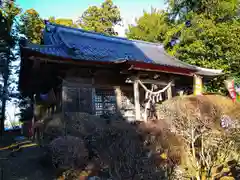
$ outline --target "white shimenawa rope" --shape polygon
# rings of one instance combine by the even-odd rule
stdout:
[[[139,79],[138,82],[142,87],[145,91],[145,100],[149,100],[148,101],[146,104],[144,114],[144,119],[146,122],[147,118],[147,109],[151,108],[150,107],[150,104],[151,100],[154,105],[157,101],[158,102],[162,101],[162,93],[166,91],[170,86],[171,88],[172,82],[172,81],[167,84],[167,86],[160,90],[155,92],[153,92],[153,84],[151,90],[149,90]]]
[[[152,90],[149,90],[139,79],[138,82],[142,87],[145,91],[146,92],[145,97],[145,99],[149,99],[153,101],[153,103],[162,101],[162,93],[166,91],[170,86],[171,88],[172,82],[172,81],[168,83],[168,85],[162,89],[158,91],[154,92],[153,91],[153,87]]]
[[[154,95],[156,95],[165,91],[172,85],[172,81],[168,83],[168,85],[162,89],[156,92],[152,92],[151,90],[147,89],[147,87],[139,80],[138,79],[139,84],[143,87],[145,91]]]

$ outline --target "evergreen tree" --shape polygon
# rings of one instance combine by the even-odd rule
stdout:
[[[7,1],[2,1],[0,12],[0,66],[0,71],[3,85],[1,87],[1,115],[0,119],[1,119],[0,125],[1,135],[3,135],[4,129],[4,123],[6,111],[6,105],[11,96],[9,89],[10,78],[9,78],[13,70],[11,64],[12,62],[16,60],[16,55],[14,52],[15,47],[17,42],[16,29],[14,26],[14,21],[16,17],[20,12],[20,8],[17,7],[14,3],[14,1],[6,0]]]
[[[79,23],[80,27],[84,29],[109,35],[117,35],[117,32],[114,31],[114,26],[119,24],[121,21],[120,11],[119,11],[118,7],[113,4],[112,0],[105,0],[100,7],[95,6],[91,6],[84,12],[79,21]]]
[[[211,1],[203,0],[198,1],[196,0],[182,0],[178,1],[174,0],[168,0],[168,11],[162,14],[150,13],[146,13],[136,21],[136,25],[130,26],[127,33],[127,37],[131,38],[140,39],[153,42],[160,42],[164,44],[165,48],[169,54],[176,57],[181,60],[191,64],[207,68],[222,69],[226,74],[228,76],[240,77],[239,69],[240,59],[240,40],[239,33],[240,27],[239,12],[239,0],[209,0]],[[225,88],[223,81],[225,77],[221,76],[208,84],[207,89],[209,91],[214,91],[223,92]]]

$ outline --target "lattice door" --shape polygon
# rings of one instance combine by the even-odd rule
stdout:
[[[112,115],[116,113],[116,98],[115,93],[113,89],[95,89],[94,106],[95,104],[95,114],[97,115],[101,115],[106,114],[111,116]]]
[[[93,113],[92,100],[92,93],[93,89],[89,87],[88,88],[86,87],[84,88],[80,88],[79,91],[79,111],[81,112],[85,112],[91,114]]]
[[[88,87],[78,87],[80,88],[66,87],[67,86],[63,87],[63,109],[64,112],[85,112],[91,114],[93,113],[92,100],[92,88]]]

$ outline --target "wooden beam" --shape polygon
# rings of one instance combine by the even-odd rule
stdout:
[[[158,64],[154,64],[148,63],[140,62],[134,61],[136,62],[130,62],[129,64],[133,65],[132,66],[130,70],[135,70],[140,71],[145,70],[143,71],[160,72],[164,72],[170,74],[176,74],[188,76],[193,76],[193,74],[195,71],[196,70],[192,70],[183,68],[163,66]]]
[[[88,67],[101,68],[106,68],[104,69],[114,68],[118,67],[118,65],[111,62],[92,61],[82,60],[77,60],[62,58],[58,57],[57,59],[56,57],[54,58],[49,57],[46,55],[45,57],[37,56],[29,56],[28,60],[34,61],[35,60],[41,61],[43,63],[49,64],[48,63],[67,65],[75,65],[77,67],[83,67],[90,68]]]
[[[144,84],[154,84],[164,86],[168,85],[168,84],[170,81],[169,82],[157,80],[147,79],[141,79],[141,82]],[[126,83],[134,83],[134,82],[133,78],[128,78],[126,81]],[[174,83],[172,83],[172,86],[174,86]]]
[[[140,99],[139,95],[140,95],[139,91],[139,87],[138,78],[135,78],[133,85],[134,96],[135,112],[135,118],[138,122],[141,118],[140,111]]]

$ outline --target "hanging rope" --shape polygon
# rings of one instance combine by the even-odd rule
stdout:
[[[153,92],[153,88],[154,89],[152,85],[152,90],[147,89],[147,88],[139,79],[138,81],[139,83],[143,88],[146,92],[145,95],[145,99],[149,101],[149,102],[151,101],[154,105],[156,101],[157,102],[163,101],[162,100],[162,93],[166,91],[170,86],[171,88],[172,82],[172,81],[168,83],[168,85],[164,88],[156,92]]]
[[[152,106],[154,106],[155,103],[158,102],[162,101],[162,93],[166,91],[167,89],[171,87],[172,83],[172,81],[167,84],[167,86],[160,90],[155,92],[153,92],[154,88],[154,86],[153,84],[150,91],[139,79],[138,82],[142,87],[145,91],[146,92],[145,95],[145,100],[147,100],[146,104],[145,105],[144,116],[144,120],[146,121],[148,117],[147,113],[149,108],[150,110]]]
[[[160,93],[162,93],[168,89],[172,84],[172,81],[168,83],[168,85],[162,89],[156,92],[153,92],[146,87],[139,79],[138,81],[139,83],[146,92],[146,93],[150,93],[154,95],[156,95]]]

